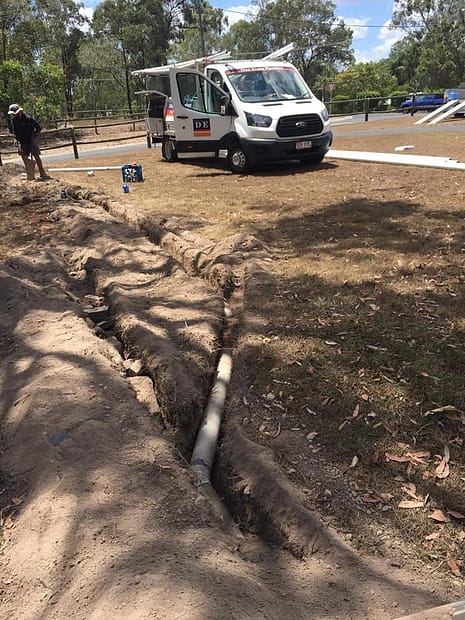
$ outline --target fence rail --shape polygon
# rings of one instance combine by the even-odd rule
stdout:
[[[79,160],[79,151],[78,147],[83,145],[102,144],[136,139],[147,136],[146,132],[136,134],[136,124],[145,123],[145,119],[141,118],[122,122],[86,125],[61,127],[54,129],[43,130],[42,137],[41,151],[53,150],[72,147],[74,158]],[[132,125],[132,131],[129,136],[121,135],[117,137],[106,137],[100,140],[88,140],[78,139],[77,132],[92,129],[99,136],[98,130],[110,127],[125,126]],[[60,142],[59,144],[47,144],[47,139],[51,137],[56,140],[61,133],[69,136],[69,141]],[[0,166],[3,165],[2,155],[6,155],[17,154],[17,149],[0,149]],[[6,140],[14,141],[14,137],[10,134],[0,134],[0,145]]]

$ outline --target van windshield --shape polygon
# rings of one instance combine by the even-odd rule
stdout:
[[[225,72],[232,86],[242,101],[253,102],[263,102],[281,100],[292,100],[313,97],[311,92],[297,71],[291,67],[264,67],[260,68],[240,69],[232,69]]]

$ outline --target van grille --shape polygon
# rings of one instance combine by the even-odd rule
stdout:
[[[308,114],[306,115],[302,115],[286,116],[281,118],[278,123],[277,130],[277,134],[281,137],[290,137],[306,135],[319,134],[323,131],[323,124],[320,116],[316,114]]]

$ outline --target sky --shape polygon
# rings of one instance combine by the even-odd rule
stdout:
[[[388,25],[392,15],[394,0],[332,0],[336,6],[335,15],[344,19],[345,24],[353,30],[353,41],[352,46],[357,62],[367,62],[379,60],[388,56],[392,45],[402,37],[401,33],[389,29]],[[211,5],[225,10],[230,24],[240,19],[244,19],[251,10],[251,5],[235,0],[209,0]],[[81,0],[85,7],[85,14],[91,18],[93,8],[98,4],[98,0]]]

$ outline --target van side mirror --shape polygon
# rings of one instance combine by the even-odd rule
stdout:
[[[230,105],[231,101],[229,95],[223,95],[220,100],[220,114],[223,116],[230,114]]]

